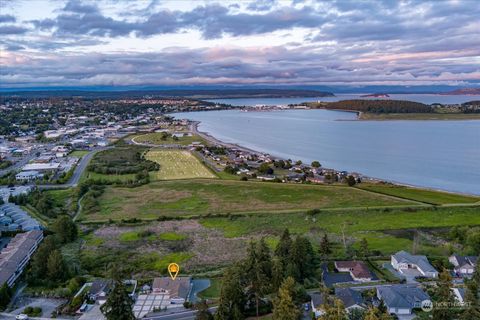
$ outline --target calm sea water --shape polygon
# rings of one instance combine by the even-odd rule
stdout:
[[[243,112],[236,110],[222,111],[176,113],[176,117],[200,121],[199,130],[210,134],[223,141],[237,144],[283,158],[298,159],[308,163],[316,159],[326,167],[355,172],[382,179],[419,186],[480,195],[480,121],[355,121],[356,115],[352,113],[323,110],[293,110],[266,112]]]
[[[361,97],[361,94],[338,94],[334,97],[325,97],[313,98],[309,97],[291,98],[254,98],[232,99],[219,99],[207,100],[212,102],[229,104],[235,106],[275,105],[279,105],[298,104],[303,102],[316,101],[332,102],[336,101],[352,99],[381,99],[404,100],[419,102],[427,104],[437,103],[450,104],[455,104],[467,102],[469,101],[480,100],[480,95],[447,95],[425,94],[390,94],[390,98],[374,98],[376,97],[369,98]]]

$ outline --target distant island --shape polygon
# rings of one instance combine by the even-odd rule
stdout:
[[[386,98],[391,97],[388,94],[384,93],[374,93],[372,94],[362,95],[359,97],[368,97],[366,98],[371,97],[382,98]]]
[[[480,101],[472,101],[457,105],[447,105],[435,104],[429,105],[417,102],[400,100],[368,100],[356,99],[354,100],[345,100],[334,102],[307,102],[302,104],[312,109],[319,109],[336,110],[358,112],[358,120],[463,120],[480,119]]]

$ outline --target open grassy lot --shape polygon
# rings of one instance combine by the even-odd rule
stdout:
[[[81,158],[90,152],[86,150],[76,150],[72,151],[69,155],[70,157],[74,157]]]
[[[480,197],[469,196],[451,193],[429,190],[413,188],[402,186],[386,184],[362,184],[357,185],[362,189],[380,193],[413,200],[431,204],[466,203],[475,203],[480,201]]]
[[[162,139],[162,133],[147,133],[149,134],[138,135],[133,137],[132,139],[134,142],[158,145],[179,145],[186,146],[191,144],[194,142],[199,142],[203,144],[207,144],[207,142],[201,137],[197,135],[185,136],[178,137],[178,140],[175,140],[172,136],[168,136],[166,139]]]
[[[99,210],[83,216],[82,221],[135,218],[153,219],[162,216],[185,216],[213,214],[222,214],[242,212],[303,211],[310,209],[319,208],[370,207],[418,205],[418,203],[348,187],[340,186],[295,185],[261,182],[248,182],[206,179],[195,180],[159,181],[135,188],[106,187],[104,194],[99,198]]]
[[[154,177],[159,180],[181,179],[204,178],[214,178],[218,177],[207,168],[194,156],[190,152],[183,150],[149,150],[145,156],[145,158],[160,164],[160,170],[151,174]]]
[[[225,236],[233,238],[251,235],[259,233],[280,235],[287,226],[293,233],[312,235],[319,240],[318,235],[326,231],[335,242],[341,242],[342,230],[351,241],[358,241],[362,238],[366,238],[371,249],[387,254],[400,250],[406,250],[411,248],[414,229],[440,228],[461,225],[480,225],[479,207],[449,207],[435,210],[431,208],[417,209],[371,210],[341,211],[337,212],[331,211],[320,212],[313,218],[300,213],[289,213],[279,214],[267,213],[238,217],[206,218],[200,220],[201,224],[206,227],[223,231]],[[428,238],[422,249],[424,253],[443,254],[441,243],[435,243],[433,238]]]
[[[237,217],[206,218],[201,220],[202,225],[209,227],[222,229],[227,237],[236,237],[263,230],[274,230],[279,231],[287,227],[293,232],[300,233],[305,233],[312,229],[322,229],[328,232],[340,234],[344,225],[346,234],[350,234],[374,231],[403,229],[408,228],[423,228],[444,227],[460,225],[480,225],[479,207],[452,207],[434,210],[430,208],[418,209],[368,210],[340,211],[325,211],[315,215],[315,222],[304,215],[306,214],[290,213],[276,214],[268,213]]]
[[[81,181],[88,180],[88,179],[99,180],[114,182],[116,181],[125,182],[129,180],[135,180],[135,178],[136,174],[132,173],[128,174],[105,174],[85,171],[83,175],[82,176]]]

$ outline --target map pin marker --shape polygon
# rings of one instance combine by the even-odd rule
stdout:
[[[174,263],[170,263],[168,266],[168,271],[173,281],[174,280],[175,280],[180,270],[180,268],[178,264]]]

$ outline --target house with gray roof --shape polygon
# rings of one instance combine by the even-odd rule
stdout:
[[[383,300],[388,309],[389,314],[404,315],[409,315],[413,313],[413,309],[421,308],[422,302],[425,303],[425,301],[430,301],[429,295],[419,288],[415,286],[403,285],[393,285],[389,286],[381,286],[377,287],[377,298]]]
[[[422,255],[412,255],[405,251],[400,251],[395,254],[391,256],[391,264],[393,268],[401,273],[407,274],[411,269],[418,271],[420,275],[430,278],[438,278],[438,272],[429,262],[426,256]]]
[[[453,255],[449,257],[449,261],[454,267],[454,271],[457,276],[471,276],[474,272],[476,264],[478,260],[478,256],[465,256]]]
[[[356,309],[365,309],[366,307],[365,302],[360,291],[349,288],[335,288],[335,298],[341,300],[344,305],[346,311],[349,313]],[[316,317],[320,317],[325,313],[323,305],[324,305],[326,300],[324,294],[319,292],[310,294],[312,311]]]

